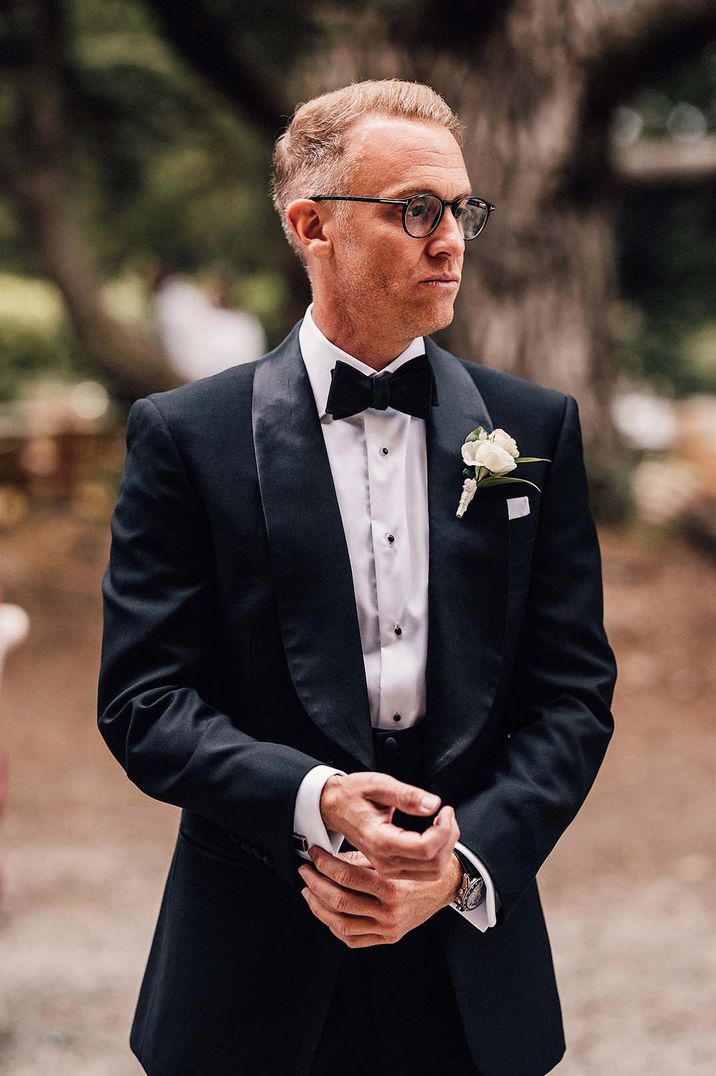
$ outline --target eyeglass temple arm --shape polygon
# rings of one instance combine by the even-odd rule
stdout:
[[[394,199],[360,196],[310,196],[309,200],[317,201],[332,200],[339,200],[365,202],[384,204],[407,205],[412,199]],[[494,211],[497,207],[487,200],[476,197],[469,199],[487,205],[490,211]],[[462,199],[459,198],[451,201],[446,201],[440,200],[443,206],[449,205],[453,206]]]
[[[357,196],[311,196],[309,200],[317,201],[332,200],[340,200],[388,204],[407,205],[410,199],[390,199],[373,197]]]

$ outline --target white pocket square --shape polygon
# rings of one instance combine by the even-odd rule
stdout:
[[[530,506],[528,496],[522,496],[520,497],[510,497],[506,498],[509,519],[520,517],[530,513]]]

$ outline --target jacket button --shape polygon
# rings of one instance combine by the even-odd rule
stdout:
[[[396,752],[398,746],[397,741],[394,737],[390,736],[385,739],[384,744],[384,749],[388,752],[392,753]]]

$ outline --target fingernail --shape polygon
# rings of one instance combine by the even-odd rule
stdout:
[[[439,801],[436,796],[425,796],[422,800],[421,805],[422,809],[427,811],[436,809],[438,805]]]

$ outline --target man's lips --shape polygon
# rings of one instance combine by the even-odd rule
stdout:
[[[446,276],[442,277],[436,277],[426,278],[421,281],[421,283],[440,285],[458,285],[460,282],[460,278],[453,276]]]

